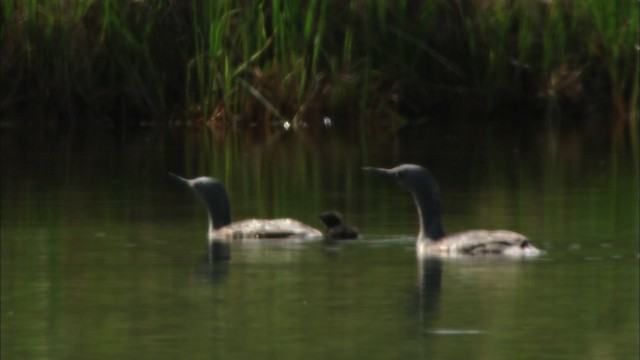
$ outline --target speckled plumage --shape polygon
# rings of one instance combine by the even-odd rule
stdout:
[[[217,230],[213,230],[209,235],[210,238],[219,239],[268,239],[291,238],[298,238],[303,239],[318,238],[322,236],[322,232],[297,220],[289,218],[281,218],[279,219],[250,219],[234,222]]]

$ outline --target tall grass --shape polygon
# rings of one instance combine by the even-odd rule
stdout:
[[[117,0],[25,1],[4,0],[2,6],[0,81],[2,85],[0,106],[3,116],[36,112],[40,123],[77,124],[89,118],[110,119],[121,125],[146,119],[189,118],[221,126],[263,124],[266,130],[273,121],[301,125],[325,115],[347,120],[368,118],[411,119],[446,111],[490,111],[501,107],[527,104],[533,107],[560,106],[589,111],[593,108],[612,109],[637,127],[638,80],[638,10],[635,1],[559,0],[551,2],[516,0],[448,1],[444,0],[294,1]]]
[[[68,125],[75,125],[85,120],[87,115],[99,116],[104,115],[120,120],[140,114],[157,115],[166,105],[165,71],[161,68],[171,62],[167,51],[158,45],[153,36],[158,36],[157,24],[163,20],[163,6],[126,1],[107,0],[65,2],[55,1],[3,2],[2,49],[2,65],[0,72],[2,83],[2,112],[23,111],[39,116],[30,117],[24,120],[43,124],[51,121]]]

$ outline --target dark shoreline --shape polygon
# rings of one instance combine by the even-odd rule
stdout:
[[[533,119],[559,119],[616,118],[611,127],[633,133],[638,125],[640,54],[638,11],[636,2],[540,2],[514,1],[508,5],[487,0],[454,5],[449,1],[417,2],[389,2],[383,10],[373,3],[363,2],[348,6],[339,1],[283,4],[239,2],[109,0],[85,3],[44,1],[35,6],[11,2],[3,8],[0,53],[2,57],[0,114],[4,123],[17,122],[28,126],[65,128],[101,125],[118,129],[138,127],[145,122],[184,122],[215,127],[246,129],[287,122],[297,125],[327,116],[337,125],[356,129],[369,122],[393,123],[394,127],[427,122],[473,122],[467,118],[504,119],[503,113],[541,114]],[[103,124],[85,124],[86,119],[94,119]]]

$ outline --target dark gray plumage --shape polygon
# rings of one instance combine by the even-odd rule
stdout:
[[[357,239],[359,235],[357,229],[348,225],[344,223],[342,215],[340,213],[333,211],[329,211],[322,214],[318,217],[322,221],[326,228],[324,232],[325,239],[330,240],[353,239]]]

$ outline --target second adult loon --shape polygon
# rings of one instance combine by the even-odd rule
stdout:
[[[412,164],[405,164],[389,169],[367,167],[363,169],[369,173],[375,174],[392,180],[411,192],[418,211],[420,227],[417,242],[417,250],[419,255],[465,255],[496,254],[518,256],[533,256],[538,255],[542,252],[532,245],[529,239],[524,235],[508,230],[472,230],[446,235],[441,224],[440,197],[440,191],[436,180],[430,171],[421,166]]]

